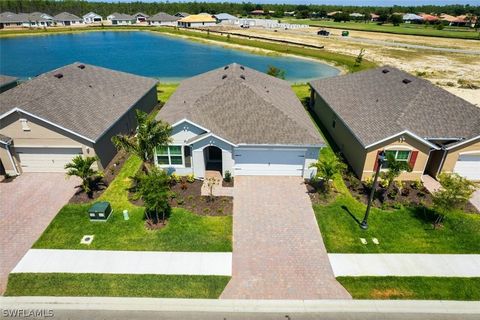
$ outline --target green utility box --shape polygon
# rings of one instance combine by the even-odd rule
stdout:
[[[342,36],[347,37],[345,36],[349,36],[349,31],[342,31]]]
[[[109,202],[97,202],[88,210],[88,214],[91,221],[107,221],[107,220],[113,212],[111,206]]]

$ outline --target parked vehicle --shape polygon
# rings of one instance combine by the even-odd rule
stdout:
[[[342,36],[345,37],[349,36],[349,31],[342,31]]]
[[[324,29],[323,29],[319,31],[318,30],[317,35],[325,36],[329,36],[330,34],[330,32]]]

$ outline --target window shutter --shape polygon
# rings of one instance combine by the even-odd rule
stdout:
[[[412,151],[410,158],[409,165],[413,170],[418,154],[418,151]]]
[[[378,167],[378,159],[379,155],[381,152],[382,151],[377,151],[377,153],[374,162],[375,160],[373,170],[375,173]]]

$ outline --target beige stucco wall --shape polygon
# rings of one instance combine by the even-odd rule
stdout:
[[[13,139],[13,144],[9,147],[17,165],[19,171],[21,171],[19,157],[15,152],[15,148],[22,147],[73,147],[82,148],[83,154],[87,156],[94,156],[95,152],[92,143],[78,137],[30,116],[15,112],[2,119],[0,125],[0,133]],[[8,164],[11,163],[6,152],[2,152],[0,155],[3,165],[7,168]],[[19,119],[26,119],[30,130],[25,132]],[[8,171],[6,172],[13,173]]]
[[[361,177],[363,172],[366,154],[366,150],[359,142],[343,122],[338,118],[332,110],[316,92],[313,97],[315,102],[311,109],[317,116],[323,125],[322,130],[326,129],[336,146],[332,146],[333,150],[337,149],[343,154],[358,177]],[[336,124],[334,129],[332,125],[333,119],[336,119]]]
[[[476,152],[480,153],[480,138],[475,141],[472,141],[471,143],[460,146],[449,151],[444,161],[443,167],[442,168],[442,172],[453,172],[453,170],[460,154],[466,152],[471,153],[469,152],[476,153]]]
[[[367,157],[365,161],[361,179],[364,180],[371,178],[375,171],[373,171],[378,151],[385,150],[402,150],[419,151],[413,168],[411,172],[404,172],[399,176],[398,180],[419,180],[423,173],[428,160],[430,149],[430,147],[407,135],[402,135],[403,139],[400,141],[400,136],[389,140],[381,144],[368,149]]]

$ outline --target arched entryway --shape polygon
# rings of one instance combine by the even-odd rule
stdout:
[[[207,170],[218,171],[222,174],[222,150],[219,148],[215,146],[209,146],[205,148],[204,147],[203,153],[204,151],[205,169]]]

